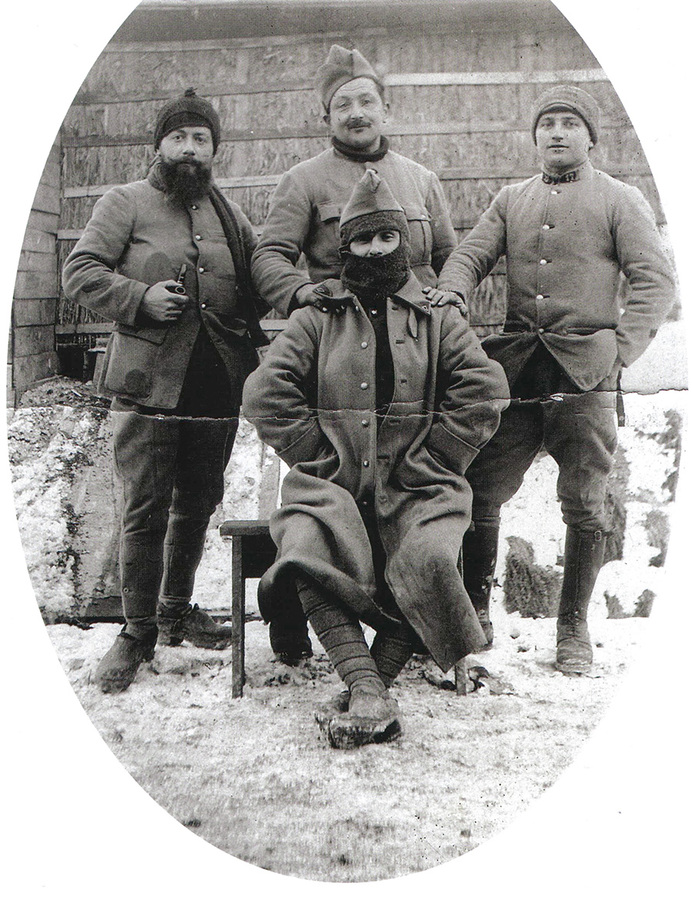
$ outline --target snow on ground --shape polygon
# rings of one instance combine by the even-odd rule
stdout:
[[[529,806],[570,764],[611,701],[637,651],[649,620],[639,618],[600,620],[595,627],[595,666],[591,677],[569,678],[552,667],[555,619],[523,620],[495,605],[496,647],[473,658],[499,678],[506,693],[492,694],[487,686],[461,697],[433,664],[418,657],[411,662],[393,689],[402,709],[404,733],[398,741],[348,752],[330,749],[313,719],[314,707],[340,688],[323,653],[294,671],[272,660],[266,626],[255,620],[247,625],[247,684],[243,698],[231,700],[230,652],[203,651],[190,647],[158,648],[153,662],[141,668],[133,685],[123,695],[103,695],[90,681],[95,661],[106,651],[119,627],[100,624],[85,632],[66,625],[49,626],[49,633],[73,689],[110,749],[139,783],[172,816],[208,842],[241,859],[279,873],[329,881],[377,880],[424,870],[460,856],[489,839]]]
[[[590,677],[568,678],[553,669],[555,619],[524,619],[503,609],[500,562],[492,607],[497,638],[493,650],[475,657],[497,680],[461,697],[450,682],[429,660],[414,658],[393,689],[403,711],[404,735],[394,743],[347,752],[333,751],[319,734],[313,708],[338,690],[338,680],[316,645],[316,658],[293,670],[273,661],[265,625],[257,620],[247,623],[246,696],[232,701],[230,654],[187,647],[158,649],[153,663],[142,666],[132,687],[122,695],[102,695],[91,681],[93,669],[120,627],[103,623],[86,630],[67,625],[48,625],[49,635],[72,687],[94,725],[116,757],[150,795],[179,822],[210,843],[239,858],[276,872],[329,881],[377,880],[427,869],[468,852],[504,828],[550,785],[572,761],[611,702],[648,629],[648,619],[630,616],[645,588],[660,596],[661,568],[649,563],[661,552],[648,523],[652,513],[667,518],[676,450],[661,439],[668,431],[672,413],[682,409],[681,392],[627,396],[628,426],[620,430],[627,518],[624,559],[607,564],[600,575],[591,618],[596,660]],[[15,413],[10,430],[15,496],[25,552],[37,598],[68,605],[75,599],[69,541],[71,522],[64,515],[73,485],[72,462],[93,445],[100,416],[59,408]],[[532,467],[520,492],[503,512],[502,541],[513,534],[531,538],[538,564],[555,566],[562,552],[564,528],[555,496],[555,465],[545,456]],[[251,429],[244,422],[229,473],[229,488],[219,517],[254,518],[263,466],[272,463],[260,453]],[[212,527],[195,597],[208,608],[228,609],[228,550]],[[616,596],[623,618],[609,618],[605,594]],[[251,588],[248,609],[256,609]]]

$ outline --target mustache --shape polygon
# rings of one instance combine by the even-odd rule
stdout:
[[[346,123],[346,127],[350,129],[354,129],[365,126],[371,124],[369,120],[362,118],[356,119],[351,119]]]

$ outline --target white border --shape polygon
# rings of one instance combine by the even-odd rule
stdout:
[[[4,831],[2,882],[8,897],[88,898],[226,896],[247,889],[311,898],[334,892],[359,890],[359,896],[420,896],[421,890],[446,890],[461,898],[532,897],[536,898],[682,896],[689,831],[689,694],[686,656],[690,633],[690,579],[684,564],[689,553],[690,505],[689,466],[684,464],[668,565],[670,594],[655,605],[647,649],[628,677],[626,685],[576,764],[511,827],[466,857],[433,870],[401,880],[362,885],[328,885],[277,876],[233,859],[185,831],[132,781],[100,739],[65,679],[42,625],[27,576],[13,512],[5,453],[0,473],[4,565],[2,635],[3,798],[0,817]],[[134,5],[130,0],[64,0],[60,5],[41,0],[18,4],[5,17],[4,83],[2,259],[3,334],[8,334],[10,301],[24,229],[36,186],[55,134],[87,70]],[[689,84],[690,27],[680,18],[686,5],[676,0],[559,0],[557,5],[586,40],[621,97],[645,149],[661,195],[679,267],[689,335],[690,247]]]

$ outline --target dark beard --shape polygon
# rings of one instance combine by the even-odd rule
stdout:
[[[359,298],[363,295],[368,298],[392,296],[406,281],[409,274],[408,249],[403,242],[392,253],[378,257],[358,257],[348,251],[340,251],[344,262],[341,278],[344,285],[355,293]]]
[[[160,159],[159,164],[159,172],[164,191],[172,201],[184,206],[188,206],[204,197],[209,191],[211,183],[211,168],[204,165],[197,160],[189,160],[170,162]]]

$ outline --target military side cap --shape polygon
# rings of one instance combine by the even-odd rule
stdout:
[[[373,231],[391,228],[398,230],[404,237],[408,237],[408,226],[406,216],[403,209],[394,196],[387,182],[372,169],[368,169],[356,184],[349,200],[341,214],[340,227],[342,242],[347,243],[356,235],[365,231]]]
[[[316,86],[325,110],[329,112],[330,102],[335,92],[343,85],[350,81],[360,77],[366,77],[372,79],[378,86],[383,87],[382,81],[368,61],[357,49],[349,50],[339,45],[333,44],[330,49],[327,59],[318,69],[316,75]]]

